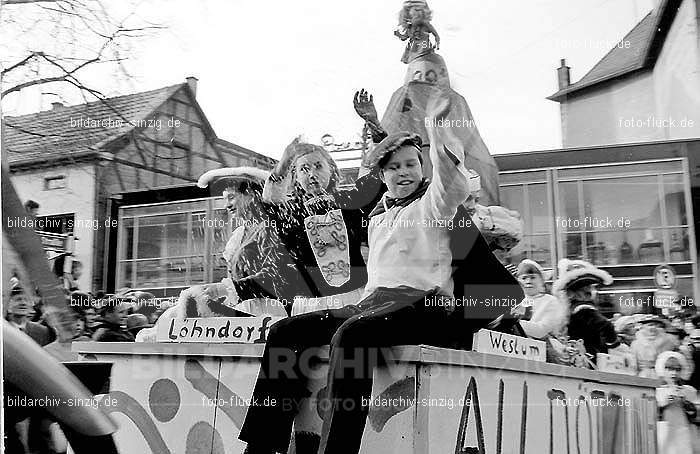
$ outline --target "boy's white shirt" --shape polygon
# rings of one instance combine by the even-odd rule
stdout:
[[[542,338],[549,334],[559,334],[563,329],[566,323],[566,315],[567,309],[565,305],[554,296],[547,294],[541,294],[534,297],[525,299],[530,300],[533,310],[531,319],[529,321],[521,320],[520,323],[527,336],[535,338]]]
[[[425,194],[405,207],[395,206],[371,219],[368,227],[369,245],[369,254],[367,262],[368,281],[363,298],[379,287],[395,288],[405,286],[427,291],[439,288],[442,295],[453,296],[453,288],[449,231],[447,227],[456,214],[458,208],[469,196],[469,174],[464,165],[464,149],[460,142],[451,143],[447,146],[459,163],[455,164],[444,148],[444,143],[436,137],[431,139],[430,158],[433,165],[433,177]],[[380,203],[385,203],[386,193]]]

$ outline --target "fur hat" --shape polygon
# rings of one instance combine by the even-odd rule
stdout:
[[[586,284],[595,283],[604,285],[608,285],[612,284],[613,280],[612,276],[607,272],[596,267],[587,261],[563,259],[558,262],[558,276],[552,287],[552,293],[562,292],[575,286],[577,287]]]
[[[270,174],[270,172],[259,168],[242,166],[243,167],[233,167],[210,170],[201,175],[196,185],[201,188],[213,187],[220,187],[223,189],[222,185],[235,184],[242,181],[247,181],[255,183],[262,187]]]
[[[666,376],[666,363],[672,358],[678,361],[681,366],[681,371],[680,375],[683,380],[688,380],[690,376],[691,372],[688,362],[682,353],[671,351],[664,351],[658,355],[655,365],[655,370],[658,377],[662,378]]]

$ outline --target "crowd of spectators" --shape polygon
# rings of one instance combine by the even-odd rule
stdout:
[[[528,336],[547,342],[547,361],[572,366],[598,368],[604,371],[624,372],[646,378],[658,379],[657,398],[659,417],[657,430],[659,454],[679,453],[686,454],[700,453],[700,419],[697,414],[700,404],[697,392],[700,387],[700,317],[695,306],[685,307],[674,304],[651,308],[651,312],[626,315],[617,312],[610,320],[601,313],[597,299],[598,287],[612,284],[613,280],[609,274],[585,261],[564,259],[559,263],[557,279],[553,282],[550,295],[545,284],[548,277],[538,263],[526,259],[517,267],[517,275],[526,296],[525,300],[513,310],[520,315],[522,328]]]

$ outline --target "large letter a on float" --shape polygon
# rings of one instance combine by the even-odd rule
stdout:
[[[457,441],[454,454],[485,454],[485,450],[482,421],[476,381],[472,376],[468,384],[464,399],[460,423],[458,431]],[[473,417],[475,428],[475,436],[470,436],[472,431],[470,431],[469,416],[473,405],[474,413]],[[474,445],[476,441],[476,448]]]

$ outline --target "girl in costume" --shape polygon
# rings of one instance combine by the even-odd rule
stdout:
[[[553,294],[569,305],[569,312],[568,335],[571,340],[583,340],[586,352],[590,355],[593,362],[596,362],[596,353],[607,353],[611,349],[615,349],[620,345],[620,341],[612,323],[600,313],[596,306],[597,285],[611,285],[613,280],[610,274],[585,261],[577,260],[561,259],[558,265],[558,277],[553,286]]]
[[[655,364],[656,374],[665,381],[664,385],[657,389],[656,395],[658,406],[662,419],[658,424],[658,438],[659,454],[693,454],[693,444],[698,445],[698,436],[696,428],[690,422],[697,414],[698,397],[696,389],[691,386],[683,385],[683,380],[688,378],[690,371],[687,361],[681,353],[667,351],[660,354]]]
[[[328,152],[320,146],[302,142],[297,138],[286,149],[281,159],[265,183],[263,194],[268,214],[273,220],[282,243],[292,255],[301,278],[296,289],[297,300],[291,315],[332,308],[338,308],[358,302],[367,281],[366,265],[361,253],[361,244],[366,235],[367,215],[382,193],[381,183],[377,177],[364,169],[351,190],[338,190],[339,173],[336,165]]]
[[[555,297],[545,292],[544,279],[544,271],[539,264],[532,260],[524,259],[518,266],[517,275],[526,297],[521,306],[525,313],[530,312],[529,316],[521,317],[520,323],[526,334],[530,337],[541,339],[549,335],[558,336],[564,329],[567,319],[567,307]]]

